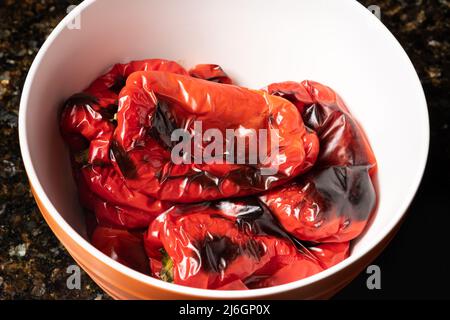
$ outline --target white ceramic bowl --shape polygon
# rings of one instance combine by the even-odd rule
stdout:
[[[30,70],[23,91],[20,112],[20,141],[24,163],[37,201],[44,216],[55,233],[79,264],[109,293],[117,298],[305,298],[327,297],[350,281],[382,250],[400,222],[417,189],[425,167],[429,142],[429,125],[425,97],[417,75],[409,59],[397,41],[378,19],[356,1],[300,0],[265,1],[211,0],[133,0],[89,0],[82,3],[60,23],[41,48]],[[257,89],[275,81],[312,79],[331,86],[342,96],[367,133],[379,163],[379,207],[375,218],[366,232],[356,241],[349,258],[330,269],[306,279],[276,287],[246,291],[217,291],[196,289],[165,283],[131,270],[102,254],[87,242],[84,223],[71,174],[68,154],[58,131],[58,109],[66,98],[82,89],[114,63],[151,57],[173,59],[188,67],[200,63],[218,63],[240,84]],[[68,29],[78,24],[72,22],[78,16],[81,29]]]

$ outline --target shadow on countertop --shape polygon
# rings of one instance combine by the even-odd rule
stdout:
[[[381,9],[381,20],[393,33],[404,47],[414,64],[421,79],[428,101],[431,125],[431,147],[428,166],[422,185],[410,209],[408,218],[391,244],[374,263],[380,266],[382,274],[382,290],[368,290],[366,286],[367,274],[363,273],[334,298],[341,299],[360,298],[449,298],[450,263],[448,259],[441,259],[447,238],[447,229],[450,224],[449,200],[450,188],[450,124],[449,73],[450,29],[449,24],[450,2],[445,0],[413,1],[359,1],[366,6],[377,4]],[[55,237],[42,218],[32,197],[21,160],[17,130],[17,120],[21,89],[28,70],[35,55],[49,33],[65,15],[67,7],[81,1],[33,0],[16,1],[6,0],[0,4],[0,299],[108,299],[109,297],[83,272],[81,290],[69,290],[66,285],[67,276],[66,268],[75,263]]]

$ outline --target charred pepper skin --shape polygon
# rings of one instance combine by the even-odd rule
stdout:
[[[144,241],[148,256],[150,257],[153,275],[160,278],[162,273],[166,274],[165,263],[161,263],[163,252],[171,257],[171,281],[177,284],[209,289],[235,289],[257,288],[273,285],[277,285],[301,279],[319,272],[345,259],[348,255],[348,243],[328,244],[323,247],[315,245],[305,246],[286,233],[263,205],[252,198],[241,201],[223,201],[212,203],[205,203],[173,208],[160,216],[153,222],[146,234]]]
[[[118,64],[113,66],[110,71],[96,80],[83,92],[74,95],[67,100],[62,111],[60,123],[60,129],[64,139],[72,151],[80,151],[87,143],[89,146],[89,163],[94,163],[97,158],[101,164],[104,161],[109,162],[109,144],[112,134],[115,129],[113,122],[116,111],[117,113],[119,92],[125,85],[126,80],[131,73],[144,70],[157,70],[182,74],[186,75],[189,73],[185,69],[175,62],[161,59],[150,59],[141,61],[134,61],[127,64]],[[97,154],[101,155],[98,157],[94,156]]]
[[[86,161],[99,164],[105,163],[109,163],[109,147],[114,129],[114,125],[107,119],[103,116],[102,112],[108,108],[107,102],[89,94],[78,94],[73,96],[67,101],[62,113],[60,122],[61,132],[64,139],[74,155],[83,151],[83,149],[88,149]]]
[[[146,70],[158,70],[188,75],[187,71],[176,62],[160,59],[149,59],[146,60],[114,65],[107,73],[96,80],[83,92],[74,95],[66,101],[60,117],[60,131],[71,152],[74,176],[78,186],[80,202],[86,209],[95,213],[99,224],[131,229],[144,228],[159,214],[171,206],[129,189],[122,178],[114,171],[111,159],[111,142],[116,126],[116,118],[119,94],[130,74],[137,71]]]
[[[321,242],[344,242],[354,239],[362,233],[376,206],[376,191],[375,187],[376,161],[372,150],[364,133],[349,112],[343,101],[332,89],[316,82],[305,81],[301,83],[289,82],[273,84],[268,87],[268,92],[288,99],[295,104],[302,115],[306,126],[317,132],[320,142],[320,152],[313,170],[305,176],[301,176],[294,182],[275,190],[270,191],[260,197],[261,201],[265,202],[289,233],[302,240]]]
[[[158,199],[182,203],[188,203],[244,196],[261,192],[281,184],[310,169],[314,163],[318,153],[318,140],[314,132],[306,130],[300,115],[294,105],[284,99],[270,95],[266,92],[212,82],[172,73],[152,71],[150,72],[135,72],[128,79],[126,85],[120,94],[116,128],[113,139],[117,150],[115,156],[118,169],[123,175],[130,187]],[[201,121],[204,130],[211,129],[220,130],[224,136],[227,129],[268,130],[268,142],[276,135],[279,140],[279,153],[272,152],[271,163],[259,163],[252,166],[232,163],[216,164],[174,164],[170,157],[170,152],[164,152],[167,148],[168,134],[176,128],[183,128],[194,136],[193,124],[197,121]],[[154,135],[150,134],[155,127],[154,121],[163,105],[166,110],[165,130],[158,130],[156,141]],[[262,175],[261,170],[265,168],[277,168],[272,175]],[[204,149],[205,145],[195,146]]]

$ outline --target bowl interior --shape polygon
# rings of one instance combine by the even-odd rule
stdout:
[[[30,73],[24,92],[21,109],[21,142],[27,171],[37,192],[48,197],[49,202],[76,231],[85,237],[85,228],[70,169],[68,154],[58,131],[58,111],[64,100],[72,94],[81,90],[114,63],[145,58],[165,58],[175,60],[187,67],[200,63],[218,63],[240,84],[255,89],[276,81],[309,79],[321,82],[332,87],[342,96],[368,136],[379,163],[379,207],[376,217],[365,234],[354,245],[351,259],[364,253],[383,237],[402,216],[417,187],[423,172],[428,149],[428,117],[422,89],[411,63],[397,42],[375,17],[354,1],[337,1],[317,0],[313,1],[285,0],[276,3],[253,0],[245,1],[221,1],[193,0],[189,2],[140,0],[129,2],[118,0],[88,1],[79,7],[80,29],[69,29],[63,25],[69,23],[69,19],[64,20],[43,47]]]

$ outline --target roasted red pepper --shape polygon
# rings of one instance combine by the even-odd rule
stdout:
[[[121,176],[114,171],[111,162],[110,151],[112,137],[116,126],[116,118],[118,99],[118,94],[123,87],[128,76],[133,72],[145,70],[157,70],[188,75],[187,71],[177,63],[171,61],[159,59],[150,59],[142,61],[137,61],[126,64],[117,64],[107,73],[92,83],[83,93],[75,94],[66,101],[61,117],[60,126],[62,135],[71,150],[74,166],[74,173],[80,192],[80,201],[85,208],[94,212],[100,224],[112,225],[127,228],[145,228],[156,215],[170,207],[158,200],[150,198],[128,188]]]
[[[112,67],[110,71],[93,82],[85,91],[101,99],[104,98],[114,98],[116,99],[121,90],[125,85],[128,76],[137,71],[158,71],[167,72],[185,75],[188,75],[188,72],[176,62],[162,59],[146,59],[148,60],[134,61],[124,64],[117,64]]]
[[[114,129],[114,125],[111,123],[110,118],[105,117],[105,112],[111,109],[118,108],[113,105],[105,105],[105,101],[97,98],[86,93],[82,93],[73,96],[67,101],[61,117],[61,129],[63,137],[71,149],[75,156],[86,156],[85,162],[101,164],[109,162],[109,146]]]
[[[284,231],[265,206],[254,199],[247,199],[237,202],[224,201],[213,203],[206,203],[181,207],[175,207],[158,217],[149,228],[145,240],[146,249],[151,261],[153,275],[167,281],[195,287],[212,289],[221,288],[245,287],[254,288],[285,283],[312,275],[346,258],[348,254],[348,244],[329,245],[325,248],[316,247],[308,248]]]
[[[300,177],[293,183],[275,190],[270,191],[259,198],[266,203],[288,232],[303,240],[323,242],[344,242],[356,238],[363,230],[376,206],[376,192],[374,183],[376,170],[376,160],[365,135],[351,115],[342,100],[333,90],[316,82],[306,81],[301,83],[289,82],[275,84],[268,86],[268,91],[272,94],[281,96],[293,102],[301,113],[306,125],[318,134],[320,142],[320,153],[313,171],[305,176]]]
[[[134,189],[159,199],[185,203],[242,196],[257,193],[281,184],[312,167],[318,153],[318,140],[314,132],[306,130],[299,114],[294,105],[284,99],[269,95],[262,91],[256,91],[234,86],[215,83],[166,72],[136,72],[129,77],[125,88],[121,91],[117,121],[112,148],[115,162],[125,178],[127,185]],[[273,156],[270,162],[265,164],[261,163],[251,166],[232,163],[216,164],[174,164],[170,156],[170,134],[177,128],[182,128],[195,135],[195,121],[201,121],[203,130],[212,129],[219,130],[225,137],[227,129],[250,130],[268,129],[268,146],[274,134],[279,140],[279,154],[269,153]],[[269,175],[263,175],[260,170],[276,167],[276,173]],[[202,149],[206,147],[203,143],[194,147]]]
[[[76,94],[67,100],[61,117],[60,126],[63,137],[73,152],[80,152],[88,146],[89,150],[87,161],[92,164],[109,162],[109,151],[111,136],[115,127],[113,123],[117,110],[118,98],[118,94],[125,84],[126,80],[130,74],[137,71],[150,70],[156,70],[188,75],[187,71],[178,64],[171,61],[159,59],[150,59],[142,61],[136,61],[126,64],[117,64],[106,74],[95,81],[82,93]]]

